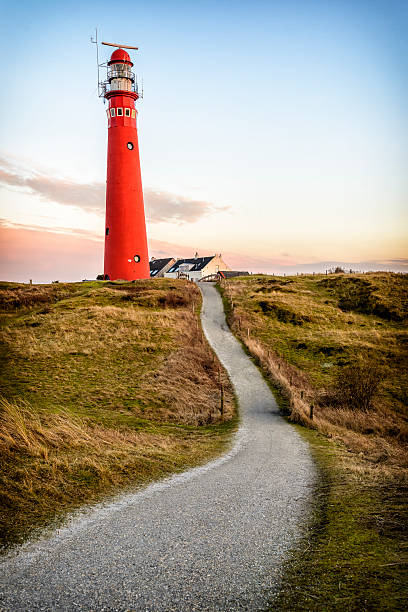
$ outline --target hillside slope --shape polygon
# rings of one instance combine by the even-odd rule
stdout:
[[[3,546],[21,540],[36,526],[41,526],[84,502],[95,501],[124,487],[137,485],[207,460],[225,447],[236,421],[233,395],[229,381],[203,336],[199,316],[201,296],[195,285],[182,281],[155,280],[130,283],[97,283],[59,284],[34,286],[2,283],[0,287],[1,326],[0,435],[1,477],[1,536]]]
[[[257,357],[290,402],[291,420],[310,425],[341,440],[350,450],[363,453],[367,460],[393,468],[408,467],[408,458],[405,450],[408,437],[408,333],[406,325],[408,320],[408,278],[402,275],[382,273],[360,275],[321,275],[290,277],[245,277],[223,284],[229,310],[229,321],[234,331],[253,355]],[[347,379],[360,372],[362,377],[374,376],[379,384],[369,408],[364,410],[341,401],[341,395],[346,392]],[[311,405],[315,406],[313,424],[309,418]]]
[[[288,566],[280,594],[270,605],[273,611],[332,610],[405,610],[408,595],[405,578],[407,559],[408,424],[407,420],[408,374],[407,290],[408,278],[399,274],[373,273],[354,275],[318,275],[287,277],[250,276],[225,281],[221,288],[230,326],[271,382],[283,410],[309,442],[323,480],[316,498],[315,522],[309,535]]]

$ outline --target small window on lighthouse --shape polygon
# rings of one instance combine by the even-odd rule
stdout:
[[[130,150],[133,150],[134,146],[132,142],[128,142],[127,144],[127,148]]]
[[[132,109],[131,112],[131,117],[134,118],[135,118],[136,114],[136,113],[135,109]]]
[[[110,235],[109,234],[109,227],[106,227],[106,236]]]
[[[134,255],[133,259],[136,263],[140,262],[140,256],[138,255]]]
[[[115,108],[111,108],[110,111],[111,117],[115,117]]]
[[[129,108],[125,108],[125,115],[126,117],[130,117],[130,110]]]
[[[123,116],[123,108],[118,107],[117,110],[117,116]]]

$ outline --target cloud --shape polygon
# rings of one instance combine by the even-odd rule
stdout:
[[[150,222],[175,222],[180,224],[187,223],[193,223],[202,218],[218,212],[224,212],[231,208],[227,206],[221,207],[217,207],[210,203],[205,201],[198,201],[166,192],[151,190],[153,189],[145,189],[144,193],[147,216]]]
[[[77,228],[58,226],[51,227],[47,226],[22,224],[9,221],[9,220],[0,218],[0,228],[5,229],[21,230],[32,231],[47,232],[55,234],[61,234],[75,236],[76,238],[83,237],[93,241],[102,242],[104,237],[100,232],[91,231]]]
[[[33,172],[30,176],[26,176],[21,172],[12,172],[0,168],[0,181],[3,185],[10,186],[15,186],[24,188],[46,200],[59,203],[65,205],[74,206],[92,212],[102,213],[104,209],[105,188],[102,183],[97,183],[83,184],[64,179],[55,178]]]
[[[49,176],[31,169],[27,170],[3,157],[0,161],[0,183],[6,186],[19,187],[46,200],[64,205],[73,206],[103,216],[105,208],[105,184],[97,182],[85,183],[79,183],[71,180]],[[144,194],[147,220],[151,223],[193,223],[209,215],[230,210],[228,206],[218,207],[209,202],[193,200],[186,197],[162,191],[146,188]]]

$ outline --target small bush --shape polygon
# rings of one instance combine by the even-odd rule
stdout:
[[[162,296],[159,297],[158,300],[159,305],[165,308],[183,308],[187,306],[192,302],[191,297],[186,290],[182,291],[172,290],[167,292]]]
[[[379,388],[381,381],[381,370],[375,363],[360,361],[351,365],[341,368],[337,374],[333,389],[332,397],[334,404],[354,410],[359,410],[367,412],[372,408],[372,402]]]

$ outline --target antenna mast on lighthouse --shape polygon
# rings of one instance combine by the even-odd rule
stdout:
[[[135,46],[102,42],[103,45],[115,47],[108,62],[100,64],[97,51],[98,75],[98,95],[108,101],[107,117],[108,123],[108,141],[105,236],[104,280],[136,280],[150,277],[145,218],[136,121],[137,113],[135,103],[140,97],[136,80],[132,70],[133,64],[126,49],[137,50]],[[107,70],[106,81],[100,82],[98,70],[105,66]],[[95,39],[90,39],[98,48],[97,34],[96,30]]]
[[[99,50],[98,31],[95,27],[95,35],[90,37],[91,43],[95,44],[96,48],[97,76],[98,97],[105,98],[106,88],[107,75],[104,81],[100,79],[100,73],[101,69],[105,69],[107,72],[108,66],[108,62],[99,62]],[[125,49],[138,50],[139,48],[135,46],[126,45],[106,42],[102,41],[100,44],[117,48],[121,49]],[[138,90],[137,75],[133,75],[135,76],[135,91],[138,93],[139,99],[143,98],[143,85],[141,93]]]

